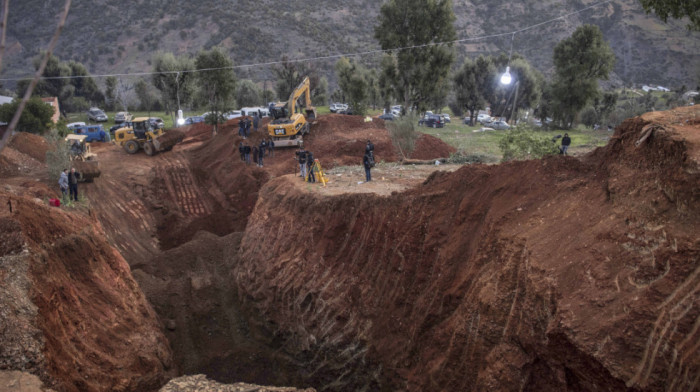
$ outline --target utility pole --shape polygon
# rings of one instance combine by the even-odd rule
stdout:
[[[518,89],[519,85],[519,81],[520,80],[516,81],[515,88],[513,106],[511,116],[511,121],[513,124],[511,125],[516,125],[514,122],[514,114],[516,110],[517,102]]]

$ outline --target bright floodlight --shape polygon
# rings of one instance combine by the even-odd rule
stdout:
[[[505,72],[506,73],[503,73],[500,80],[501,84],[508,85],[511,83],[512,79],[510,72],[509,73],[510,69],[508,65]]]

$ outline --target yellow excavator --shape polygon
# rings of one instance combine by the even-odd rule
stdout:
[[[268,133],[274,139],[275,147],[296,146],[300,145],[303,135],[309,132],[310,125],[308,121],[313,121],[316,117],[316,110],[311,103],[309,78],[305,77],[299,85],[291,94],[287,102],[279,102],[270,107],[270,115],[274,118],[268,125]],[[301,112],[302,107],[297,102],[303,94],[305,97],[305,103],[304,107],[305,115]]]

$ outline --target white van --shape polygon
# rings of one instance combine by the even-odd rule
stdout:
[[[268,108],[260,107],[247,107],[245,108],[241,108],[240,111],[242,116],[252,116],[256,113],[263,117],[269,116],[269,110]]]

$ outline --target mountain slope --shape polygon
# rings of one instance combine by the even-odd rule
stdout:
[[[365,51],[378,48],[373,32],[381,3],[364,0],[341,0],[319,4],[308,0],[293,0],[284,2],[242,0],[221,2],[206,0],[196,2],[155,0],[116,4],[103,0],[90,2],[74,1],[56,53],[59,57],[83,62],[93,74],[149,71],[151,54],[158,50],[193,54],[204,47],[221,46],[228,49],[238,66],[279,60],[285,55],[290,58],[307,58]],[[553,47],[560,40],[567,37],[582,23],[598,24],[613,48],[618,60],[612,80],[628,84],[654,83],[670,86],[695,86],[697,73],[694,64],[700,63],[700,34],[688,32],[682,20],[664,24],[652,15],[645,15],[636,0],[622,0],[599,5],[580,13],[516,34],[513,41],[513,51],[521,53],[545,74],[551,73]],[[474,0],[453,0],[458,38],[462,39],[507,33],[500,37],[462,42],[455,45],[460,58],[467,55],[508,53],[511,45],[511,32],[583,9],[597,3],[593,1],[528,0],[521,2]],[[62,0],[29,0],[11,6],[9,17],[8,44],[3,77],[26,76],[32,72],[31,61],[51,38]],[[238,75],[261,81],[271,77],[270,66],[239,68]],[[316,62],[323,73],[332,74],[332,66],[336,58]],[[378,64],[380,56],[376,54],[361,57],[365,63]]]

